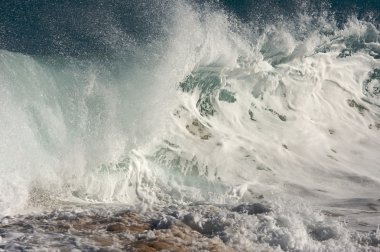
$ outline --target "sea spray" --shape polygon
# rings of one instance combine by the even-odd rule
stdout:
[[[47,47],[45,54],[38,50],[14,52],[7,50],[0,51],[0,154],[0,212],[1,216],[57,209],[73,208],[72,216],[86,208],[91,209],[88,218],[110,211],[113,216],[120,206],[146,210],[148,215],[162,214],[164,219],[174,219],[211,238],[218,237],[227,245],[242,251],[269,249],[291,251],[352,251],[374,249],[379,245],[377,236],[380,178],[378,151],[380,147],[379,74],[379,32],[376,20],[349,17],[343,22],[335,19],[328,10],[310,13],[314,6],[302,5],[293,17],[285,16],[270,20],[245,20],[218,4],[200,4],[180,0],[174,4],[144,4],[128,7],[142,23],[133,30],[130,21],[126,27],[111,18],[113,12],[99,13],[109,18],[95,31],[91,23],[83,23],[82,29],[69,31],[59,47]],[[75,43],[75,31],[90,39],[87,50],[80,50],[86,40]],[[8,233],[19,228],[12,224],[2,241],[12,245],[16,238]],[[260,213],[248,212],[259,204],[270,210]],[[38,227],[41,223],[30,221],[26,218],[24,222]],[[43,242],[45,232],[36,234]],[[78,24],[64,21],[73,28]],[[148,21],[148,15],[158,22]],[[139,38],[139,30],[145,31]]]

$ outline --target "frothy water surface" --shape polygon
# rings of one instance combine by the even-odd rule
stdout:
[[[133,12],[124,23],[112,18],[112,7],[106,14],[109,19],[94,33],[93,26],[65,33],[68,39],[55,38],[56,47],[47,47],[49,53],[0,50],[0,184],[1,248],[6,249],[15,244],[32,247],[28,231],[19,228],[19,221],[34,228],[37,250],[46,240],[48,245],[63,234],[58,229],[49,234],[41,228],[41,218],[55,220],[57,216],[86,215],[90,219],[98,215],[115,215],[123,207],[147,211],[147,215],[173,218],[208,237],[218,237],[227,245],[239,251],[250,251],[253,247],[260,251],[377,251],[379,247],[380,175],[380,34],[376,19],[348,17],[346,22],[337,22],[327,11],[316,14],[308,12],[314,6],[305,4],[292,18],[285,17],[264,22],[241,20],[238,15],[212,4],[198,4],[181,1],[175,4],[151,3],[123,7]],[[74,31],[98,43],[83,55],[65,51]],[[91,53],[99,47],[109,48],[98,55]],[[68,239],[78,239],[75,233],[63,235]],[[72,248],[91,249],[74,243]],[[154,22],[142,22],[151,14]],[[142,23],[133,30],[131,24],[138,21]],[[258,207],[269,210],[256,212]],[[78,42],[72,48],[84,46]]]

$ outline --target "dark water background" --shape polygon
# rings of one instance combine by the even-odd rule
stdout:
[[[0,2],[0,48],[7,50],[33,55],[59,55],[79,57],[98,55],[115,55],[125,48],[124,43],[146,44],[159,39],[164,35],[166,28],[170,21],[172,1],[160,1],[92,0],[69,1],[65,0],[9,0]],[[252,22],[256,25],[263,25],[274,22],[290,22],[297,14],[304,12],[313,16],[317,16],[323,13],[336,20],[339,26],[343,25],[347,18],[354,16],[360,19],[369,19],[374,23],[378,24],[380,19],[380,0],[332,0],[328,1],[272,0],[223,0],[219,1],[196,1],[200,8],[211,5],[216,9],[222,9],[235,16],[244,22]]]

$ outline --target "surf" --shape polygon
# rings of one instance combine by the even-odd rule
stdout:
[[[378,235],[378,192],[380,188],[380,160],[378,156],[380,145],[380,34],[376,21],[348,17],[345,22],[337,22],[328,11],[312,15],[313,6],[301,6],[295,17],[272,20],[261,19],[248,21],[216,3],[209,4],[181,1],[170,6],[166,3],[129,7],[140,14],[135,17],[144,21],[149,13],[156,22],[143,22],[136,27],[146,32],[139,36],[137,31],[123,32],[122,25],[109,19],[95,34],[90,26],[85,29],[102,41],[98,46],[109,48],[89,55],[64,50],[57,54],[54,47],[48,47],[45,54],[36,49],[33,53],[0,50],[0,154],[0,215],[30,214],[71,205],[88,206],[100,204],[111,209],[120,204],[169,215],[168,204],[180,212],[179,218],[198,211],[207,224],[211,205],[223,226],[224,242],[241,251],[247,251],[251,248],[263,249],[353,251],[367,248],[358,238],[361,231],[370,237]],[[232,208],[245,204],[259,203],[272,209],[266,217],[254,215],[234,215],[230,222],[226,216]],[[201,221],[195,229],[203,233]],[[237,226],[241,232],[240,237],[234,233]],[[348,220],[349,224],[341,224],[340,218]]]

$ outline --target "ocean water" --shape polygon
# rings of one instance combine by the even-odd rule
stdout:
[[[144,211],[168,213],[168,207],[176,209],[180,216],[191,213],[200,227],[210,219],[208,207],[213,206],[217,217],[216,234],[228,245],[239,251],[380,251],[380,27],[379,23],[380,3],[376,1],[309,1],[128,1],[68,1],[12,1],[1,3],[0,38],[0,214],[2,224],[8,223],[9,218],[21,219],[40,213],[64,208],[102,210],[130,207]],[[271,211],[257,214],[230,214],[231,210],[244,203],[265,206]],[[0,250],[20,242],[22,234],[12,235],[12,230],[1,229]],[[37,239],[49,249],[51,237],[42,236]],[[30,246],[24,250],[43,248]],[[26,235],[23,244],[30,244]]]

